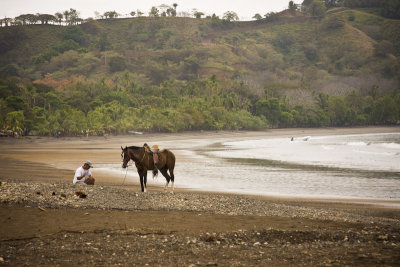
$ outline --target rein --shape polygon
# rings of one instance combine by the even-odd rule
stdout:
[[[144,158],[146,154],[146,150],[144,149],[143,157],[142,158],[139,163],[141,164],[144,159]]]
[[[126,173],[122,184],[123,186],[127,175],[128,169],[128,165],[126,168]]]

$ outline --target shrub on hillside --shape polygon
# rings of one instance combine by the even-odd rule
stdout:
[[[88,22],[81,24],[81,28],[87,33],[92,34],[97,34],[100,30],[101,28],[99,22],[95,20],[91,19],[89,19]]]
[[[12,49],[20,43],[20,42],[26,38],[26,36],[25,29],[21,27],[2,27],[0,33],[0,53],[4,53]]]
[[[399,19],[400,17],[400,1],[398,0],[385,0],[386,1],[383,1],[382,13],[381,11],[382,16],[390,18]]]
[[[85,41],[85,35],[82,29],[78,26],[67,26],[63,34],[63,38],[64,40],[68,40],[70,39],[76,42],[81,45],[83,45]]]
[[[390,41],[384,40],[375,45],[375,55],[381,57],[385,57],[388,55],[393,53],[394,52],[394,48],[393,44]]]
[[[19,76],[19,67],[15,64],[9,64],[3,67],[0,67],[0,77],[15,76]]]
[[[318,55],[318,50],[316,46],[314,44],[310,43],[304,46],[304,51],[305,55],[308,60],[313,61],[317,59]]]
[[[114,56],[109,59],[109,62],[110,72],[115,73],[113,72],[124,71],[122,70],[126,69],[126,63],[124,58],[120,56]]]
[[[354,12],[350,12],[348,16],[348,20],[351,21],[355,21],[355,16]]]
[[[329,29],[336,29],[343,28],[345,24],[345,20],[344,20],[343,16],[337,15],[339,16],[331,16],[326,19],[324,23],[325,27]]]

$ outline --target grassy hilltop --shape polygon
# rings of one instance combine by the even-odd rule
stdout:
[[[242,22],[221,20],[217,17],[202,19],[175,17],[144,17],[124,19],[91,20],[76,26],[31,25],[0,28],[0,101],[1,124],[9,126],[19,120],[19,131],[49,134],[57,130],[77,134],[87,130],[94,134],[109,132],[123,133],[132,130],[159,131],[177,131],[199,129],[261,129],[267,127],[334,126],[396,123],[400,118],[399,73],[400,39],[400,20],[384,18],[371,9],[336,8],[328,10],[324,17],[312,18],[298,12],[285,11],[262,20]]]

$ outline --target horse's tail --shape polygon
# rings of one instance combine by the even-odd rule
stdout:
[[[153,179],[158,176],[158,169],[156,168],[154,168],[152,172],[153,178]]]
[[[168,150],[168,156],[169,154],[168,161],[168,166],[169,164],[168,168],[173,170],[175,166],[175,162],[176,160],[175,156],[173,152]]]

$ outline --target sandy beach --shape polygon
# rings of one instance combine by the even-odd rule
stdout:
[[[0,265],[10,266],[37,265],[50,265],[73,266],[77,265],[170,266],[279,266],[289,264],[299,266],[322,265],[330,266],[341,265],[396,266],[400,260],[400,209],[391,206],[391,201],[382,201],[384,205],[376,201],[353,201],[342,199],[314,199],[241,195],[192,191],[178,186],[180,179],[176,178],[177,189],[174,194],[164,193],[161,187],[148,183],[148,193],[141,193],[137,180],[130,179],[122,183],[124,177],[116,174],[93,170],[96,180],[96,186],[72,185],[73,172],[82,162],[88,159],[95,163],[120,163],[121,145],[140,145],[145,142],[171,145],[175,142],[189,142],[193,139],[236,138],[266,136],[286,136],[307,135],[400,132],[400,127],[370,127],[362,128],[283,129],[260,132],[197,132],[173,134],[149,134],[124,136],[48,138],[44,137],[0,138],[0,202],[1,223],[0,232]],[[189,159],[180,150],[176,150],[177,164],[183,164]]]

